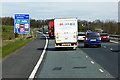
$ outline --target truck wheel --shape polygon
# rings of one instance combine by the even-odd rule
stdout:
[[[87,48],[89,46],[85,44],[84,43],[84,47]]]
[[[51,39],[51,36],[48,37]]]
[[[57,52],[59,49],[58,47],[55,48]]]

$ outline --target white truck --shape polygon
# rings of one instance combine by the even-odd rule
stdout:
[[[54,19],[54,24],[55,38],[55,46],[56,48],[63,47],[72,47],[74,49],[78,48],[77,47],[77,42],[78,28],[77,18],[58,18]]]

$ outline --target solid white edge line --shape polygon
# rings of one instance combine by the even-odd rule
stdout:
[[[40,58],[37,63],[29,77],[28,80],[33,80],[38,69],[41,64],[42,61],[45,54],[48,43],[48,39],[47,39],[46,35],[42,34],[44,35],[46,39],[46,43],[43,51],[40,57]]]
[[[99,68],[100,72],[104,72],[101,68],[100,70]]]
[[[93,63],[95,62],[91,61],[92,64],[95,64]]]

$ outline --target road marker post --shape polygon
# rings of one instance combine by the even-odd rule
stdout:
[[[23,39],[23,34],[21,34],[21,39]]]

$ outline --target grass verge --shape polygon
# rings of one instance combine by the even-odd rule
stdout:
[[[36,36],[35,32],[34,34],[33,32],[33,37],[31,38],[25,39],[27,40],[21,39],[20,40],[20,36],[18,33],[18,37],[15,37],[14,30],[14,26],[5,25],[1,25],[3,26],[0,26],[0,28],[2,28],[0,31],[3,33],[1,34],[0,35],[1,37],[2,35],[2,46],[1,44],[2,48],[0,46],[0,58],[3,58],[15,51],[28,43],[33,40]],[[32,35],[32,31],[35,30],[31,28],[30,34],[27,36],[31,36]],[[25,34],[24,37],[26,36]]]
[[[25,39],[21,39],[14,41],[16,42],[12,42],[2,47],[2,58],[3,58],[15,51],[28,43],[34,39],[34,38],[29,39],[31,38],[24,40]]]

